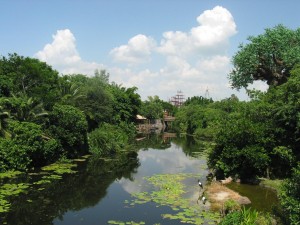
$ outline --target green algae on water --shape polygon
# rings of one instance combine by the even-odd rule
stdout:
[[[159,174],[149,177],[145,178],[148,182],[154,186],[154,191],[150,192],[143,192],[133,193],[132,196],[136,198],[131,201],[125,201],[132,207],[137,204],[144,204],[150,202],[155,202],[159,206],[170,206],[174,213],[165,214],[161,214],[163,219],[179,220],[183,223],[194,224],[204,224],[202,223],[216,224],[220,218],[220,214],[208,211],[203,207],[202,207],[194,202],[193,204],[190,199],[183,197],[189,190],[184,184],[183,180],[190,178],[196,179],[196,176],[193,174],[185,174],[181,173],[179,174]]]

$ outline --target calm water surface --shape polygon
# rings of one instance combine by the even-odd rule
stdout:
[[[91,158],[86,162],[78,162],[78,173],[70,175],[65,175],[62,180],[54,180],[51,184],[47,184],[43,190],[39,190],[31,188],[27,193],[20,196],[16,199],[12,200],[12,207],[10,213],[1,216],[1,220],[2,224],[17,225],[96,225],[108,224],[109,220],[120,221],[133,221],[138,222],[143,221],[147,224],[168,224],[172,225],[181,224],[180,221],[163,219],[161,214],[172,213],[172,208],[165,206],[158,206],[153,202],[137,205],[130,207],[124,202],[132,200],[132,193],[146,191],[150,191],[154,188],[143,178],[157,174],[166,174],[189,173],[195,174],[198,177],[205,183],[207,172],[205,157],[202,156],[203,146],[190,140],[177,138],[172,140],[163,140],[160,136],[147,137],[144,141],[139,142],[138,155],[128,158],[127,156],[120,159],[110,160]],[[184,184],[188,187],[197,187],[197,178],[191,178]],[[37,178],[32,176],[22,178],[22,182],[33,183]],[[196,203],[198,196],[196,191],[195,194],[190,196],[192,202]]]

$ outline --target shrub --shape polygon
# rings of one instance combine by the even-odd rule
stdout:
[[[252,208],[247,209],[244,207],[239,211],[235,211],[228,214],[227,214],[219,224],[222,225],[268,225],[272,225],[272,219],[268,214],[266,215],[260,214],[255,210],[250,209]]]
[[[282,189],[280,193],[280,202],[285,215],[287,220],[289,221],[289,224],[294,225],[299,225],[300,223],[300,213],[299,215],[300,209],[300,163],[298,163],[298,166],[293,169],[293,172],[291,178],[287,179],[283,184]]]
[[[9,121],[9,130],[11,134],[11,139],[0,139],[0,162],[2,170],[14,169],[19,170],[25,170],[31,167],[37,167],[42,166],[58,158],[61,152],[61,147],[58,142],[54,139],[45,139],[40,125],[29,122]]]
[[[102,126],[98,128],[93,131],[88,135],[88,139],[90,150],[90,152],[95,153],[93,154],[110,155],[115,154],[123,148],[124,148],[128,141],[128,137],[124,130],[119,127],[115,125],[105,124],[102,125]]]
[[[30,159],[28,154],[27,153],[28,149],[24,146],[17,145],[13,140],[0,138],[0,172],[4,172],[8,170],[26,170],[31,162],[31,159]]]
[[[49,115],[50,126],[48,128],[49,135],[54,138],[58,140],[68,156],[72,156],[76,155],[81,152],[84,152],[87,148],[87,122],[83,113],[78,109],[72,106],[68,105],[60,105],[56,104],[53,108],[53,111]]]

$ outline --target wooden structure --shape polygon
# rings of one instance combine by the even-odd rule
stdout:
[[[136,129],[139,131],[144,131],[148,129],[149,125],[149,120],[146,118],[140,115],[136,115]]]
[[[166,127],[168,127],[171,122],[175,121],[176,118],[172,116],[169,116],[167,111],[164,112],[163,120]]]
[[[158,119],[154,121],[150,122],[150,120],[140,115],[137,115],[136,118],[136,129],[138,132],[147,133],[153,132],[156,131],[162,130],[164,126],[161,119]]]

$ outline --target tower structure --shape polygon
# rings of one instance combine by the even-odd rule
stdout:
[[[207,86],[205,94],[205,98],[208,99],[210,98],[209,91],[208,87]]]
[[[185,101],[185,99],[184,95],[182,91],[177,91],[177,94],[175,96],[171,97],[171,99],[169,101],[171,104],[177,107],[178,107],[182,106]]]

